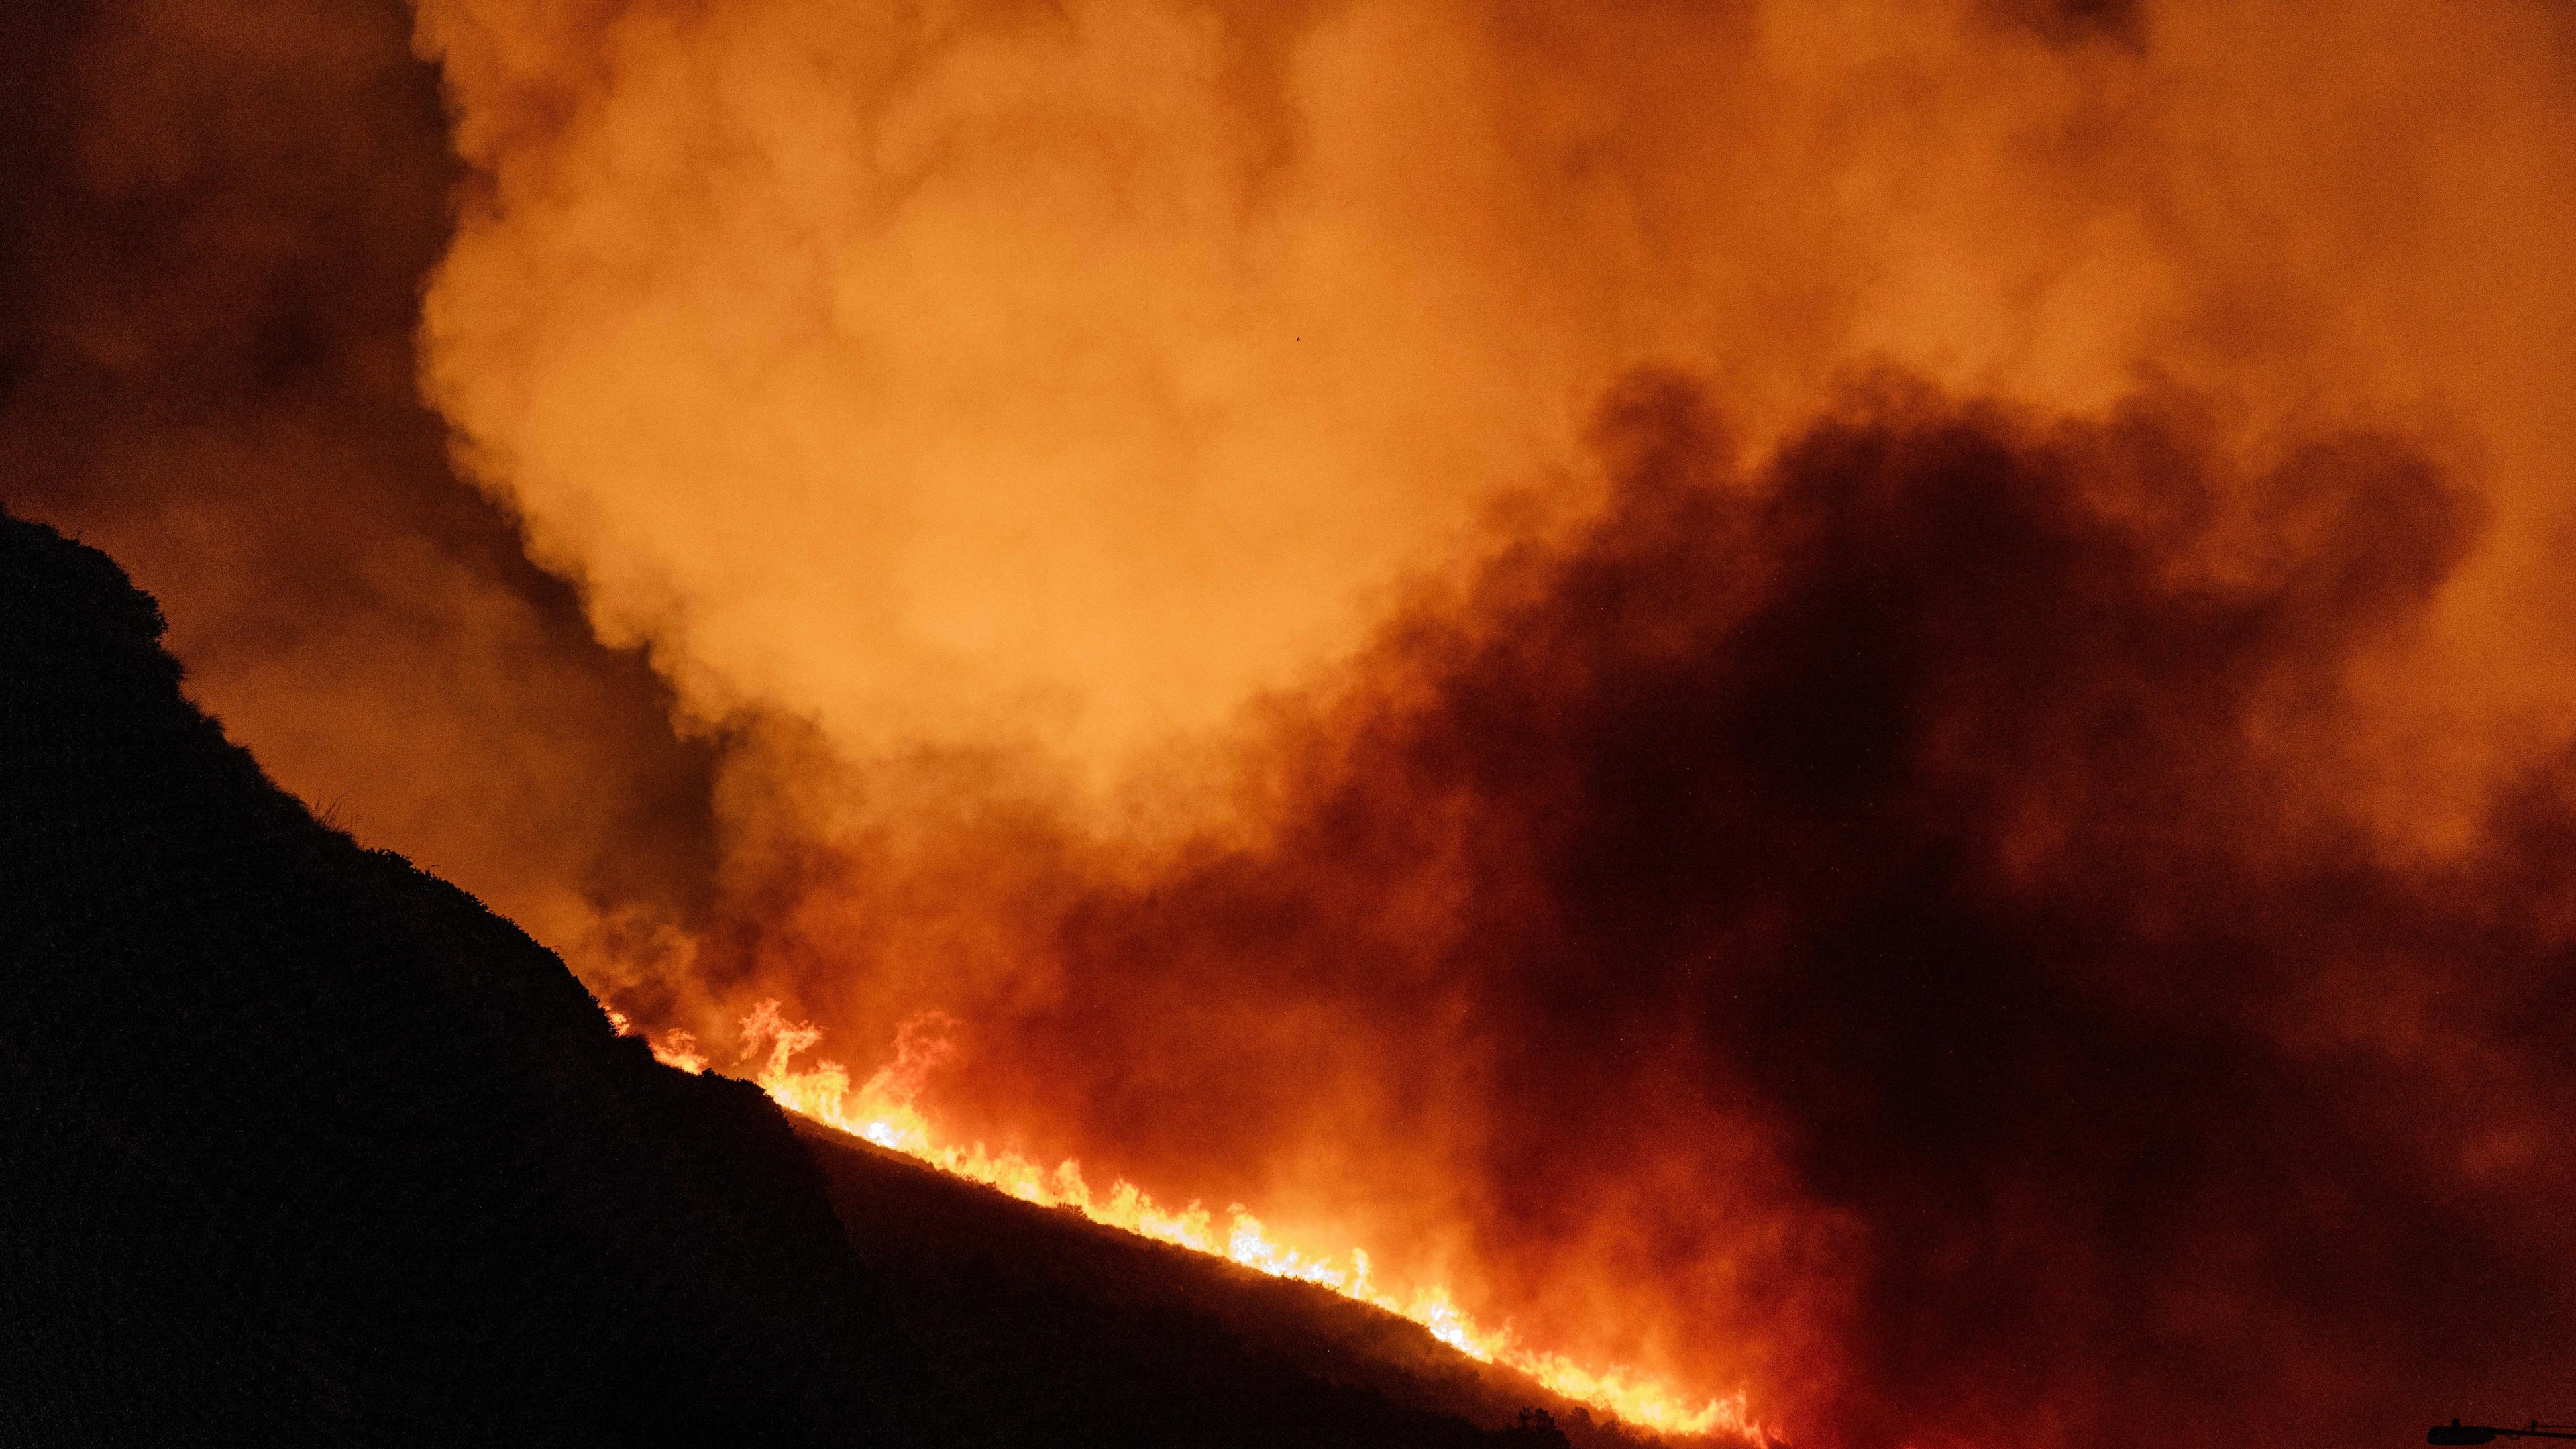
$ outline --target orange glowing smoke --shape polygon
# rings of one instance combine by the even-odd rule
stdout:
[[[480,173],[426,298],[424,375],[484,483],[526,519],[540,556],[576,579],[606,638],[648,644],[692,725],[776,709],[862,765],[943,747],[1033,756],[1083,789],[1168,785],[1174,740],[1223,729],[1250,695],[1296,681],[1363,638],[1405,570],[1453,568],[1483,509],[1516,493],[1579,506],[1592,492],[1581,433],[1597,398],[1640,362],[1677,364],[1713,380],[1753,445],[1799,427],[1854,364],[1891,360],[1956,391],[2092,411],[2153,378],[2222,390],[2253,427],[2390,412],[2464,424],[2490,461],[2502,545],[2472,591],[2506,589],[2567,511],[2571,447],[2554,381],[2576,366],[2576,132],[2563,103],[2563,19],[2515,2],[2287,4],[1845,0],[1505,7],[1459,1],[1157,0],[525,4],[522,0],[422,0],[419,44],[443,63],[460,152]],[[2418,834],[2519,738],[2430,715],[2569,710],[2549,687],[2570,665],[2556,631],[2464,629],[2447,618],[2440,705],[2399,693],[2393,725],[2481,742],[2412,759],[2386,802]]]
[[[677,1030],[656,1034],[645,1033],[626,1014],[611,1007],[602,1007],[614,1030],[621,1036],[635,1036],[644,1038],[655,1059],[662,1064],[692,1075],[701,1075],[709,1069],[710,1061],[699,1050],[693,1034]]]
[[[1368,1252],[1353,1247],[1344,1257],[1321,1255],[1279,1241],[1240,1203],[1228,1208],[1224,1226],[1199,1202],[1173,1211],[1124,1178],[1095,1195],[1076,1160],[1068,1157],[1051,1169],[1018,1153],[955,1145],[917,1106],[919,1076],[942,1050],[927,1018],[906,1024],[894,1059],[854,1090],[844,1065],[821,1057],[802,1069],[795,1062],[823,1041],[820,1028],[788,1020],[776,1000],[763,1000],[739,1022],[743,1057],[755,1082],[783,1108],[1031,1204],[1074,1210],[1095,1223],[1230,1261],[1270,1275],[1311,1283],[1418,1323],[1440,1341],[1472,1358],[1523,1373],[1549,1390],[1657,1432],[1737,1437],[1754,1444],[1767,1442],[1741,1394],[1696,1402],[1672,1386],[1616,1368],[1596,1368],[1518,1343],[1509,1330],[1484,1327],[1457,1306],[1449,1289],[1437,1283],[1398,1293],[1379,1282]],[[657,1060],[694,1075],[710,1065],[688,1032],[647,1037]],[[607,1007],[608,1018],[619,1034],[641,1034],[625,1014]]]

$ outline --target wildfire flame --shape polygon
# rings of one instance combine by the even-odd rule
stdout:
[[[704,1074],[710,1064],[709,1059],[699,1051],[695,1038],[690,1032],[673,1030],[654,1037],[641,1030],[628,1016],[612,1007],[602,1007],[616,1032],[622,1036],[643,1037],[656,1061],[692,1075]]]
[[[934,1016],[905,1024],[893,1059],[854,1090],[846,1067],[826,1058],[801,1071],[796,1061],[822,1042],[819,1027],[789,1020],[775,999],[761,1001],[741,1021],[742,1058],[756,1083],[782,1108],[1034,1205],[1074,1210],[1093,1222],[1281,1277],[1318,1285],[1420,1324],[1441,1342],[1474,1359],[1517,1371],[1556,1393],[1660,1434],[1733,1436],[1753,1445],[1770,1442],[1749,1414],[1743,1393],[1697,1401],[1669,1384],[1616,1367],[1598,1368],[1519,1343],[1508,1327],[1485,1327],[1460,1308],[1444,1284],[1399,1293],[1373,1279],[1370,1254],[1355,1246],[1343,1257],[1318,1254],[1280,1241],[1244,1205],[1229,1206],[1221,1228],[1217,1216],[1197,1201],[1174,1211],[1123,1178],[1097,1194],[1071,1157],[1050,1168],[1019,1153],[952,1144],[916,1105],[918,1082],[945,1051]],[[646,1033],[615,1008],[603,1008],[619,1034],[643,1036],[658,1061],[694,1075],[708,1071],[711,1062],[689,1032]]]

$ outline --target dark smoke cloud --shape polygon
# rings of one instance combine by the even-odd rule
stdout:
[[[0,498],[111,552],[166,605],[194,693],[288,786],[373,843],[400,848],[566,943],[595,911],[642,903],[680,910],[709,871],[708,751],[673,738],[664,688],[640,659],[595,644],[573,589],[528,563],[517,526],[450,471],[444,425],[418,402],[413,344],[421,277],[448,240],[453,164],[433,71],[410,55],[407,5],[316,0],[32,0],[0,18],[9,81],[0,103]]]
[[[1623,387],[1597,433],[1617,485],[1597,520],[1508,549],[1467,588],[1418,603],[1334,691],[1280,704],[1265,789],[1280,821],[1260,845],[1214,843],[1140,882],[1098,864],[1086,890],[1028,908],[1025,951],[1050,963],[1043,1000],[945,1000],[971,1025],[955,1110],[976,1129],[1092,1148],[1092,1162],[1273,1204],[1320,1174],[1375,1210],[1377,1240],[1428,1252],[1438,1222],[1464,1218],[1486,1298],[1548,1342],[1629,1326],[1596,1349],[1754,1391],[1754,1407],[1800,1444],[2384,1443],[2468,1407],[2544,1412],[2576,1390],[2576,1368],[2546,1357],[2576,1327],[2563,1144],[2575,1122],[2569,776],[2553,765],[2510,792],[2473,848],[2439,863],[2388,854],[2341,809],[2350,669],[2401,653],[2481,531],[2481,507],[2399,439],[2355,431],[2253,446],[2187,399],[2151,396],[2104,420],[2049,422],[1882,379],[1747,475],[1692,386],[1656,375]]]
[[[2143,47],[2147,36],[2147,18],[2142,0],[1993,0],[1992,13],[2008,23],[2020,25],[2057,44],[2072,45],[2109,41],[2133,48]]]

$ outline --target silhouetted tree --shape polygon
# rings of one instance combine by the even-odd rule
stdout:
[[[1519,1449],[1571,1449],[1570,1442],[1545,1409],[1525,1406],[1518,1415],[1516,1424],[1499,1436],[1503,1442]]]

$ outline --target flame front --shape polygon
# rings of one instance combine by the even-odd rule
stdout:
[[[822,1042],[819,1027],[789,1020],[777,1000],[764,1000],[740,1021],[744,1060],[757,1084],[784,1109],[1023,1201],[1077,1212],[1096,1223],[1232,1262],[1270,1275],[1311,1283],[1418,1323],[1443,1343],[1476,1360],[1520,1372],[1553,1392],[1659,1433],[1731,1436],[1756,1444],[1767,1442],[1741,1394],[1697,1400],[1672,1385],[1615,1367],[1600,1368],[1520,1343],[1509,1329],[1480,1325],[1440,1283],[1397,1292],[1375,1280],[1368,1252],[1354,1247],[1343,1257],[1323,1255],[1280,1241],[1244,1205],[1229,1206],[1222,1228],[1216,1215],[1197,1201],[1175,1211],[1123,1178],[1097,1194],[1073,1158],[1050,1167],[1018,1153],[950,1142],[915,1103],[920,1075],[940,1054],[936,1040],[908,1026],[891,1061],[854,1090],[846,1067],[826,1058],[800,1070],[797,1060]],[[658,1061],[693,1074],[706,1071],[710,1061],[687,1032],[645,1037]],[[609,1007],[608,1018],[621,1034],[644,1035],[627,1016]]]

